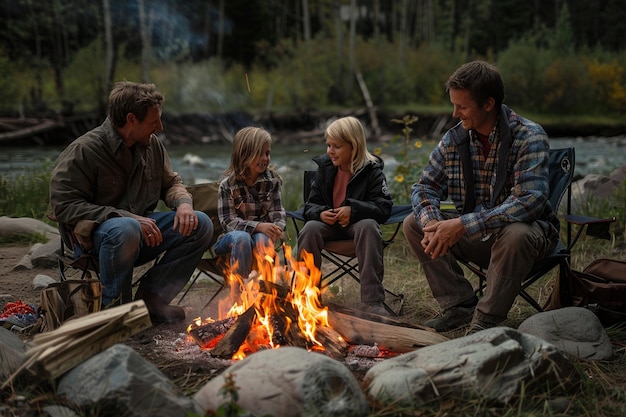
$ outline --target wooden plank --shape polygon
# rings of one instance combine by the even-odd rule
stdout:
[[[81,318],[71,319],[58,328],[52,331],[38,334],[33,337],[33,342],[35,345],[45,343],[50,340],[57,340],[62,336],[70,336],[74,333],[79,333],[93,327],[97,327],[137,309],[148,311],[143,300],[138,300],[131,303],[125,304],[90,314]],[[143,315],[143,313],[138,314]]]
[[[33,338],[32,346],[26,353],[27,363],[20,372],[26,370],[40,377],[56,378],[89,358],[115,344],[125,340],[135,334],[152,326],[147,309],[143,301],[138,301],[133,303],[116,307],[69,321],[53,331],[38,335]]]
[[[380,349],[398,353],[405,353],[426,346],[444,342],[449,339],[429,328],[421,326],[415,326],[380,316],[363,313],[359,311],[331,305],[328,316],[330,326],[336,331],[349,343],[355,345],[372,345],[377,342]]]

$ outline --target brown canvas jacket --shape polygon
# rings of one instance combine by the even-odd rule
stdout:
[[[152,138],[149,147],[137,145],[132,149],[127,147],[112,125],[108,117],[103,124],[73,141],[59,156],[52,174],[50,186],[50,201],[52,210],[58,221],[73,226],[78,240],[87,250],[92,247],[91,234],[94,228],[108,218],[129,216],[133,214],[145,216],[153,212],[160,200],[164,201],[168,207],[175,209],[183,202],[192,203],[192,197],[187,191],[179,174],[173,170],[168,154],[164,146],[156,136]]]

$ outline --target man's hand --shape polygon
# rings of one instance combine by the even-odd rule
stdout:
[[[465,228],[460,218],[446,220],[429,222],[423,229],[424,233],[424,237],[421,243],[425,253],[433,259],[446,255],[451,247],[458,242],[465,233]]]
[[[197,217],[195,212],[191,204],[187,203],[181,203],[177,208],[174,220],[173,227],[174,231],[178,229],[182,236],[188,236],[198,227],[197,222]]]
[[[160,229],[158,228],[154,219],[137,215],[132,217],[134,217],[140,224],[144,241],[147,246],[155,247],[162,243],[163,239]]]

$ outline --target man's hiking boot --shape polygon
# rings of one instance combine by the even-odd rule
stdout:
[[[392,315],[385,309],[383,302],[376,302],[374,303],[363,303],[361,307],[362,310],[368,313],[376,314],[379,315],[388,317]]]
[[[432,328],[439,332],[448,331],[468,325],[472,320],[478,299],[476,297],[460,305],[448,308],[436,317],[425,322],[424,325]]]
[[[498,326],[498,324],[494,323],[487,322],[474,318],[473,318],[468,329],[465,334],[465,336],[467,336],[478,332],[484,330]]]
[[[165,323],[169,324],[181,322],[185,319],[185,311],[180,307],[170,305],[161,300],[158,294],[151,292],[140,287],[137,291],[135,296],[135,300],[143,300],[146,306],[153,324],[154,325]]]

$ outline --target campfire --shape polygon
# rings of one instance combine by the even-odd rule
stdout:
[[[321,273],[314,265],[312,256],[308,255],[303,262],[296,262],[293,257],[291,247],[285,245],[284,249],[287,265],[281,265],[273,247],[257,249],[255,276],[246,280],[229,270],[225,271],[230,295],[219,301],[219,316],[216,320],[199,318],[189,326],[188,333],[201,347],[211,350],[212,355],[224,358],[240,359],[261,349],[269,349],[287,345],[304,347],[310,350],[325,350],[323,342],[317,339],[330,330],[328,319],[328,308],[321,305],[319,283],[321,279]]]
[[[321,271],[315,267],[312,255],[306,253],[303,262],[293,259],[291,246],[283,245],[286,265],[280,265],[280,258],[272,247],[257,249],[256,265],[258,269],[246,280],[226,268],[225,274],[230,292],[228,296],[219,301],[218,315],[216,319],[198,317],[187,329],[188,335],[202,348],[210,351],[211,355],[220,358],[238,360],[260,350],[277,348],[281,346],[296,346],[325,353],[334,358],[344,357],[349,349],[367,343],[371,349],[360,346],[356,349],[372,356],[389,356],[442,340],[440,335],[431,331],[425,339],[421,334],[424,330],[390,319],[335,307],[331,316],[328,306],[322,306],[320,298]],[[376,333],[374,327],[387,326]],[[369,339],[363,335],[372,334]]]

